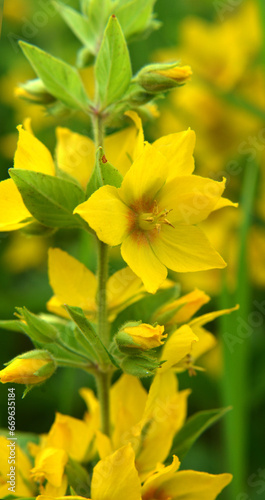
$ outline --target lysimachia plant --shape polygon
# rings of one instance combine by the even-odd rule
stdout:
[[[231,480],[230,474],[213,475],[201,472],[178,470],[182,458],[200,434],[225,413],[227,409],[203,411],[186,420],[188,391],[178,391],[176,373],[188,370],[191,375],[201,369],[196,360],[215,345],[216,339],[203,326],[220,315],[230,313],[233,309],[192,317],[210,298],[198,289],[180,298],[180,286],[167,277],[168,269],[180,273],[225,267],[225,262],[212,246],[198,224],[212,212],[234,204],[222,197],[226,181],[218,182],[194,175],[193,152],[196,134],[190,130],[162,137],[151,144],[145,141],[141,119],[152,115],[154,101],[164,92],[187,82],[192,70],[175,62],[148,65],[133,76],[127,42],[145,36],[160,25],[153,15],[154,0],[82,0],[80,13],[60,2],[55,2],[61,16],[83,45],[78,53],[76,68],[32,45],[21,41],[20,46],[36,73],[36,79],[22,84],[17,93],[21,97],[42,106],[55,115],[63,113],[83,112],[93,129],[93,139],[62,127],[56,129],[57,142],[55,156],[34,135],[29,120],[18,126],[19,139],[10,178],[0,183],[0,231],[22,230],[30,234],[49,234],[62,228],[73,228],[93,234],[98,246],[98,269],[96,275],[75,258],[59,248],[49,249],[49,280],[54,293],[47,305],[48,313],[35,315],[24,307],[16,308],[16,319],[1,322],[1,327],[25,333],[33,341],[34,349],[15,358],[0,373],[1,381],[26,384],[26,392],[52,376],[58,366],[79,369],[94,375],[97,387],[97,398],[89,387],[80,392],[89,410],[82,421],[59,413],[48,434],[28,446],[35,466],[19,447],[16,498],[61,499],[123,500],[182,499],[214,499]],[[121,254],[126,266],[109,276],[109,247],[121,246]],[[88,95],[80,70],[89,66],[88,73],[95,95]],[[151,377],[149,393],[141,384],[140,378]],[[10,495],[6,485],[0,482],[1,499]],[[0,443],[3,456],[7,453],[6,440],[2,436]],[[119,377],[112,385],[112,376],[116,371]]]

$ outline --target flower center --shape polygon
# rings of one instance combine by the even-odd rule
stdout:
[[[139,228],[145,231],[149,231],[150,230],[155,229],[159,232],[161,229],[161,225],[164,224],[168,225],[174,228],[174,227],[170,221],[166,218],[168,214],[173,210],[171,209],[169,210],[165,209],[159,212],[158,206],[156,201],[155,200],[153,207],[152,212],[145,212],[141,213],[138,217],[138,220]]]

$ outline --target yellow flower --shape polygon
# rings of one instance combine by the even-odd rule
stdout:
[[[49,249],[49,280],[55,294],[49,301],[47,305],[48,310],[55,313],[68,318],[68,314],[62,306],[66,304],[73,306],[81,307],[89,319],[95,320],[97,316],[97,303],[96,299],[97,287],[97,280],[95,275],[85,266],[67,253],[57,248]],[[111,276],[107,283],[107,295],[108,311],[110,319],[113,320],[121,310],[144,296],[145,290],[140,279],[132,272],[130,268],[126,267],[118,271]]]
[[[174,324],[187,323],[194,314],[205,304],[210,301],[210,297],[202,291],[196,288],[194,291],[187,294],[163,306],[157,310],[153,316],[153,321],[160,321],[164,323],[168,326]]]
[[[29,384],[29,385],[41,383],[53,374],[55,368],[54,363],[48,355],[46,359],[30,358],[17,358],[0,371],[0,381],[3,383],[8,383],[10,382],[22,384]],[[38,372],[42,370],[46,366],[47,373],[44,375],[39,375]]]
[[[13,486],[6,482],[13,479],[7,475],[14,470],[10,468],[15,466],[15,494],[20,497],[28,497],[35,496],[35,485],[30,479],[30,474],[31,464],[29,459],[16,442],[14,450],[14,445],[11,441],[0,435],[0,498],[4,498],[12,493],[12,491],[7,489]],[[15,452],[16,460],[12,462],[14,460],[10,451]]]
[[[164,330],[164,326],[156,325],[158,326],[152,326],[148,324],[142,323],[138,325],[133,325],[129,323],[129,324],[123,326],[118,333],[115,338],[117,343],[119,347],[125,348],[129,350],[132,349],[139,349],[144,351],[158,347],[164,343],[163,339],[167,337],[167,334],[163,335]]]
[[[130,444],[128,444],[111,455],[102,460],[94,467],[91,485],[91,500],[125,500],[141,500],[141,485],[135,465],[135,456],[132,448]],[[69,500],[85,500],[84,497],[76,496],[68,496],[64,497],[60,496],[53,496],[39,495],[36,500]]]
[[[144,479],[151,471],[155,469],[158,462],[163,462],[167,457],[172,445],[173,438],[182,426],[186,418],[187,408],[187,398],[191,392],[187,390],[178,392],[177,380],[172,370],[155,376],[148,394],[138,379],[129,375],[124,375],[112,386],[110,396],[111,411],[112,433],[110,438],[100,432],[97,433],[96,443],[100,457],[104,458],[122,446],[130,442],[137,456],[136,466],[141,478]],[[82,389],[81,394],[85,402],[90,395],[89,389]]]
[[[56,156],[58,168],[79,182],[81,187],[85,189],[94,167],[95,159],[95,144],[89,137],[73,132],[66,128],[57,127],[56,132],[57,137]],[[14,167],[43,173],[47,175],[56,176],[55,164],[50,152],[43,143],[38,140],[32,133],[29,123],[27,122],[25,131],[22,125],[18,126],[19,138],[14,159]],[[116,160],[115,165],[123,174],[130,167],[131,161],[137,153],[138,142],[142,132],[139,128],[141,124],[136,114],[128,113],[134,124],[123,130],[109,136],[106,140],[105,151],[109,161],[111,162]],[[32,216],[24,204],[20,193],[12,179],[6,179],[0,183],[0,231],[13,231],[23,227],[32,221]]]
[[[142,489],[142,500],[168,499],[173,500],[181,500],[185,498],[185,500],[215,500],[218,494],[231,482],[232,478],[231,474],[223,474],[215,475],[189,470],[178,471],[180,463],[177,457],[174,457],[172,464],[166,467],[161,466],[158,471],[151,475],[144,483]]]
[[[225,263],[221,257],[213,248],[197,224],[207,218],[210,213],[217,208],[225,186],[224,182],[217,182],[191,174],[194,168],[192,156],[195,138],[193,131],[188,131],[161,138],[152,145],[147,144],[125,176],[121,188],[105,186],[96,191],[88,200],[77,207],[74,212],[84,218],[96,232],[100,240],[112,246],[122,244],[121,249],[122,256],[134,273],[140,277],[149,292],[155,293],[167,275],[167,267],[177,272],[186,272],[225,267]]]

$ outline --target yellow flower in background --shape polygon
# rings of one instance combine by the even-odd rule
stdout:
[[[168,499],[173,500],[200,500],[215,500],[218,494],[231,482],[232,478],[231,474],[224,474],[214,475],[190,470],[178,471],[180,463],[177,457],[173,457],[173,461],[172,464],[166,467],[160,467],[158,471],[148,477],[142,487],[142,500]]]
[[[40,236],[31,236],[29,237],[18,232],[15,232],[12,236],[2,255],[3,262],[10,272],[15,273],[20,273],[26,270],[39,267],[46,262],[47,257],[48,245],[47,239]]]
[[[38,384],[44,381],[54,373],[55,367],[54,363],[51,359],[47,353],[47,359],[39,358],[17,358],[10,362],[4,369],[0,371],[0,379],[1,383],[7,383],[11,382],[16,383],[30,385],[34,384]],[[41,371],[45,368],[47,372],[41,376]]]
[[[10,453],[12,442],[8,439],[6,437],[0,436],[0,498],[4,498],[12,493],[8,488],[10,488],[10,484],[6,480],[10,480],[8,475],[11,471],[11,467],[15,466],[16,485],[15,490],[16,495],[20,497],[30,497],[35,496],[35,490],[36,488],[34,484],[30,479],[30,474],[31,464],[29,459],[17,443],[15,445],[15,451],[16,459],[15,463],[9,463],[10,457]]]
[[[64,495],[67,488],[67,481],[64,475],[65,466],[68,460],[68,455],[64,450],[53,448],[49,448],[47,447],[38,454],[35,461],[35,466],[31,469],[30,473],[32,480],[39,484],[40,492],[49,494],[50,493],[57,495]]]
[[[96,299],[97,289],[97,278],[89,269],[73,257],[58,248],[49,248],[49,278],[51,286],[55,294],[46,305],[48,310],[67,318],[69,317],[63,306],[65,304],[72,306],[81,307],[84,311],[88,318],[96,320],[97,314],[97,303]],[[145,295],[145,290],[140,279],[132,272],[130,268],[126,267],[116,272],[108,279],[107,286],[107,300],[109,317],[113,320],[117,315],[122,310]]]
[[[209,214],[217,208],[225,187],[224,181],[219,183],[208,179],[192,175],[194,167],[192,156],[195,138],[194,132],[188,131],[161,138],[152,145],[146,145],[125,176],[121,188],[105,186],[96,191],[88,200],[77,207],[74,211],[84,218],[96,232],[100,240],[112,246],[121,245],[121,254],[131,269],[141,278],[148,292],[154,293],[167,277],[167,267],[177,272],[187,272],[225,267],[225,262],[210,244],[206,237],[197,224],[207,218]],[[232,204],[225,200],[221,204]]]

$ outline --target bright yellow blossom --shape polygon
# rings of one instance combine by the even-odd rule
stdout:
[[[104,186],[94,193],[88,200],[77,207],[74,212],[84,218],[96,232],[100,240],[112,246],[122,244],[121,249],[122,256],[129,266],[141,278],[148,292],[154,293],[167,277],[167,267],[177,272],[186,272],[225,267],[225,263],[221,257],[213,248],[197,224],[208,217],[211,212],[217,208],[226,183],[191,175],[194,167],[192,156],[194,144],[194,132],[188,131],[162,138],[152,145],[147,144],[125,176],[120,189],[110,186]]]
[[[147,350],[155,348],[163,345],[164,341],[168,334],[163,334],[164,330],[164,326],[157,325],[153,326],[148,324],[142,323],[140,325],[136,325],[132,326],[128,325],[124,325],[118,333],[116,337],[116,342],[117,340],[119,346],[122,345],[127,346],[128,349],[132,348],[134,349]]]
[[[64,476],[64,472],[65,466],[68,460],[68,455],[64,450],[53,448],[49,448],[47,447],[40,452],[36,457],[35,466],[31,469],[30,473],[32,479],[40,485],[40,492],[49,494],[50,491],[53,491],[56,495],[65,494],[67,486],[67,482]]]
[[[55,294],[49,301],[47,305],[48,310],[65,317],[69,317],[62,305],[66,304],[79,307],[83,309],[88,318],[95,320],[97,316],[97,304],[96,300],[97,286],[97,278],[89,269],[77,260],[62,250],[55,248],[49,248],[49,280]],[[113,320],[120,311],[145,295],[145,290],[140,279],[132,272],[130,268],[126,267],[118,271],[111,276],[107,283],[107,298],[109,317]]]

